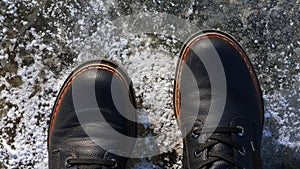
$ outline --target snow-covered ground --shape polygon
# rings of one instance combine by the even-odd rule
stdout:
[[[140,1],[118,0],[62,1],[46,0],[40,1],[34,0],[22,1],[0,0],[0,140],[0,168],[47,168],[47,149],[46,142],[49,117],[56,96],[63,82],[74,67],[88,59],[105,57],[116,61],[126,69],[133,80],[139,106],[139,119],[144,123],[141,135],[151,136],[158,133],[156,142],[163,154],[131,162],[132,168],[181,168],[182,143],[173,110],[172,101],[173,83],[178,53],[186,35],[195,31],[195,27],[201,30],[208,29],[219,29],[230,33],[239,41],[249,55],[259,78],[264,95],[265,105],[265,123],[262,147],[263,168],[300,168],[300,65],[300,1],[245,1],[233,0],[212,2],[208,1],[198,1],[152,0]],[[137,16],[151,16],[147,22],[139,20]],[[168,17],[163,20],[157,16]],[[154,25],[158,26],[150,29]]]

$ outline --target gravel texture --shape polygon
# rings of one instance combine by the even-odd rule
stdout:
[[[179,18],[197,27],[201,30],[210,29],[217,29],[222,30],[234,36],[246,50],[256,70],[263,92],[265,104],[265,124],[263,133],[262,148],[263,168],[300,168],[300,64],[300,0],[283,1],[275,0],[236,0],[204,1],[154,0],[113,0],[109,1],[99,0],[77,0],[71,1],[39,0],[0,0],[0,168],[47,168],[47,131],[51,110],[56,97],[63,82],[74,67],[88,59],[104,57],[116,61],[126,69],[134,82],[139,109],[139,118],[144,124],[140,126],[140,136],[160,135],[155,142],[163,153],[154,157],[131,161],[131,168],[181,168],[182,142],[173,111],[172,98],[174,74],[180,48],[183,43],[181,38],[175,32],[179,29],[185,29],[185,24],[180,28],[158,19],[150,20],[154,23],[166,24],[168,31],[156,32],[130,32],[128,26],[113,22],[126,16],[138,16],[143,13],[166,14]],[[140,30],[147,29],[147,21],[144,25],[138,25]],[[120,34],[120,30],[123,36],[115,36]]]

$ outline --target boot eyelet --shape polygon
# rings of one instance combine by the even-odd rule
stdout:
[[[118,165],[117,161],[114,159],[110,159],[112,160],[114,164],[111,168],[116,168]]]
[[[239,154],[242,156],[246,156],[246,150],[243,146],[241,149],[238,149]]]
[[[72,165],[67,163],[66,166],[66,168],[70,168],[74,166]]]
[[[65,164],[66,168],[70,168],[74,166],[73,165],[69,163],[69,160],[73,158],[70,157],[66,159]]]
[[[202,154],[202,151],[200,149],[196,148],[194,151],[194,154],[195,158],[199,158]]]
[[[199,138],[200,134],[201,133],[196,133],[196,130],[200,129],[197,127],[195,127],[192,132],[192,137],[195,139]]]
[[[243,126],[239,125],[237,125],[236,128],[241,129],[241,132],[237,133],[240,137],[241,137],[245,135],[245,131]]]

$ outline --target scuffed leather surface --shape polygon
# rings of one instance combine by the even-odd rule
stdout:
[[[121,140],[117,140],[111,133],[107,131],[107,125],[109,125],[121,134],[136,138],[136,127],[134,122],[128,120],[119,113],[119,111],[124,111],[121,113],[126,113],[136,118],[135,110],[133,108],[135,105],[134,96],[124,85],[120,78],[115,84],[117,86],[118,99],[124,100],[124,105],[121,105],[121,109],[117,109],[114,104],[111,94],[111,81],[114,73],[104,70],[98,69],[96,79],[95,76],[91,75],[95,69],[85,71],[76,78],[81,84],[78,91],[72,91],[72,84],[67,90],[61,101],[53,127],[49,143],[48,152],[49,150],[49,165],[51,169],[64,168],[66,167],[66,161],[68,157],[97,158],[105,158],[109,156],[111,158],[117,159],[118,164],[118,168],[125,168],[128,159],[124,157],[120,157],[109,153],[94,142],[86,133],[82,128],[87,128],[91,131],[95,131],[93,137],[97,138],[97,142],[99,141],[103,144],[112,149],[118,149],[119,146],[124,146],[130,151],[135,143],[133,142],[127,143]],[[72,92],[85,92],[86,83],[90,83],[91,81],[95,83],[95,89],[97,105],[106,121],[99,121],[99,119],[93,117],[93,108],[89,109],[75,110],[72,96]],[[86,117],[84,123],[79,123],[76,112]],[[92,168],[94,166],[88,166]]]
[[[195,148],[199,147],[201,142],[207,141],[206,135],[203,134],[197,139],[192,138],[192,130],[187,131],[185,127],[185,123],[193,123],[197,126],[203,127],[205,121],[210,107],[210,103],[212,102],[210,93],[211,89],[209,77],[202,62],[201,61],[192,50],[190,50],[184,62],[188,67],[183,67],[180,85],[181,86],[180,91],[186,92],[181,94],[181,108],[180,107],[181,112],[180,116],[181,126],[184,134],[188,133],[184,139],[183,164],[183,168],[196,169],[200,164],[200,159],[206,159],[209,152],[217,152],[231,155],[237,160],[241,162],[245,168],[260,168],[261,166],[259,155],[262,131],[263,117],[260,111],[259,102],[261,102],[257,96],[257,91],[245,62],[239,52],[229,43],[222,39],[214,37],[206,37],[205,39],[197,42],[193,48],[200,51],[209,50],[216,50],[218,53],[224,67],[226,77],[227,89],[227,93],[225,107],[219,124],[214,124],[221,126],[233,126],[238,123],[244,125],[246,134],[242,137],[232,134],[222,134],[223,137],[231,138],[239,144],[244,146],[248,152],[246,156],[240,156],[236,150],[228,147],[220,143],[216,145],[211,149],[205,152],[198,158],[193,157]],[[194,74],[198,84],[199,94],[190,87],[189,79],[185,79],[186,69],[190,69]],[[210,166],[211,169],[227,168],[231,168],[233,167],[224,161],[219,161]],[[196,123],[190,116],[190,110],[195,110],[198,109],[198,117]],[[253,141],[256,147],[255,153],[253,152],[249,141]]]

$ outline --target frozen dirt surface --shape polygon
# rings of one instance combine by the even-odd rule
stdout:
[[[34,0],[0,0],[0,168],[47,168],[47,148],[46,141],[49,116],[56,97],[63,82],[74,67],[88,59],[105,57],[116,61],[126,69],[134,82],[139,109],[139,119],[145,124],[141,126],[141,135],[148,135],[163,133],[155,140],[164,154],[131,162],[132,168],[181,168],[182,143],[174,115],[172,103],[173,82],[178,53],[182,44],[182,37],[176,33],[177,29],[187,29],[185,24],[180,28],[176,25],[169,25],[173,21],[168,22],[162,21],[158,18],[149,21],[167,26],[166,31],[154,32],[131,32],[121,22],[117,28],[114,21],[126,16],[135,16],[143,13],[166,14],[182,19],[202,30],[209,29],[218,29],[227,32],[235,37],[245,49],[251,60],[257,73],[263,91],[265,104],[265,125],[263,133],[262,150],[263,168],[267,169],[272,168],[300,168],[300,66],[300,0],[283,1],[259,0],[248,1],[244,0],[199,1],[159,0],[136,1],[132,0],[114,0],[110,1],[98,0],[82,1],[84,0],[64,1],[44,0],[40,1]],[[118,37],[115,33],[121,30],[124,36]]]

